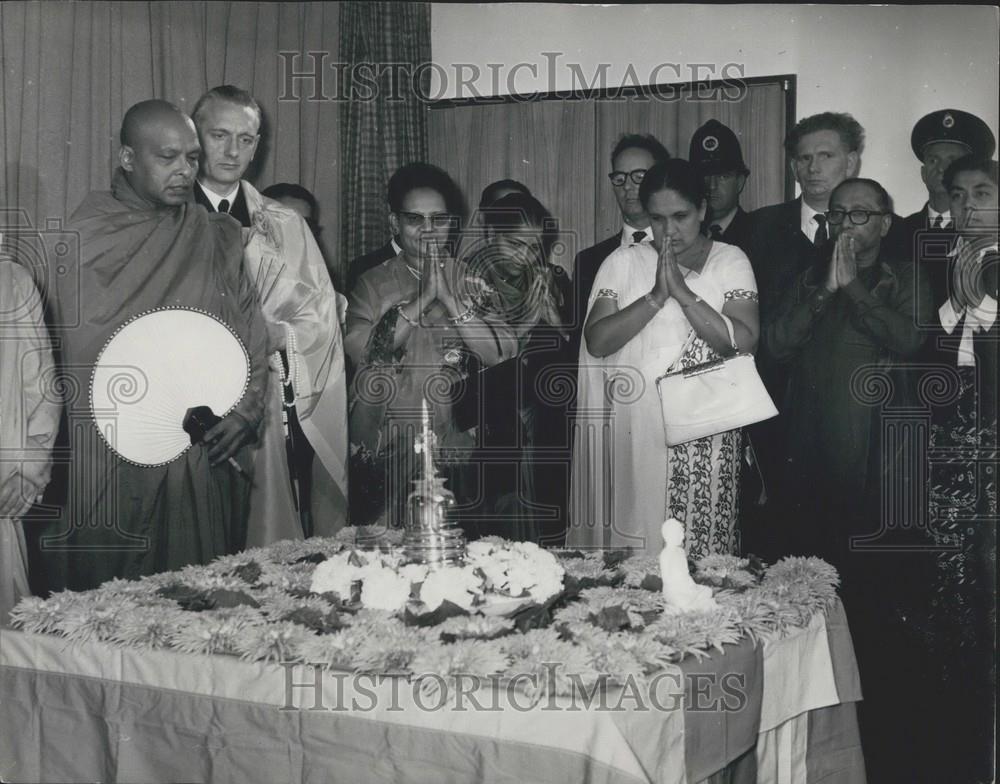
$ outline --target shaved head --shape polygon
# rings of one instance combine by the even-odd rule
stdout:
[[[200,147],[193,121],[173,104],[162,100],[147,100],[134,105],[127,111],[122,124],[120,135],[122,145],[119,155],[119,161],[129,182],[140,197],[156,206],[176,206],[189,200],[197,171]]]
[[[154,99],[136,103],[127,111],[123,120],[120,132],[120,141],[123,146],[130,146],[134,148],[141,144],[143,139],[151,128],[161,128],[167,126],[184,125],[193,129],[193,124],[190,118],[174,105],[166,101],[158,99]]]

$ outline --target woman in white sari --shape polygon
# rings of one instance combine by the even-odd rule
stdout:
[[[756,348],[759,332],[756,286],[748,258],[738,248],[708,239],[701,231],[706,205],[703,181],[688,161],[674,159],[650,168],[640,186],[640,198],[652,224],[655,250],[641,245],[616,250],[600,268],[590,297],[580,363],[568,546],[632,548],[652,554],[663,548],[658,531],[665,517],[674,516],[686,525],[685,547],[690,557],[736,552],[741,442],[740,431],[730,431],[669,448],[665,444],[661,410],[655,380],[677,361],[682,368]]]

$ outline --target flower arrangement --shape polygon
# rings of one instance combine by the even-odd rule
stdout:
[[[306,662],[327,668],[417,676],[467,674],[509,678],[534,673],[541,676],[536,697],[576,685],[647,677],[690,656],[702,657],[747,638],[753,643],[803,626],[835,604],[838,575],[830,565],[816,558],[787,558],[769,567],[729,556],[708,556],[694,566],[695,581],[712,586],[718,608],[701,612],[670,612],[659,588],[657,560],[616,554],[553,553],[528,543],[515,543],[493,537],[470,543],[465,564],[431,571],[421,565],[403,564],[399,540],[387,531],[347,529],[333,538],[285,542],[135,581],[113,580],[90,592],[59,592],[48,599],[26,598],[11,612],[11,624],[27,632],[58,635],[74,642],[98,641],[129,648],[173,650],[198,655],[229,655],[262,662]]]
[[[343,603],[358,602],[364,607],[398,613],[408,607],[417,614],[438,611],[445,602],[470,613],[486,606],[504,605],[503,600],[517,600],[515,606],[544,602],[561,591],[564,569],[553,555],[534,544],[491,538],[471,543],[467,548],[466,563],[461,566],[450,566],[431,571],[423,564],[403,564],[401,549],[373,550],[346,549],[319,564],[312,573],[310,592],[318,594],[334,593]]]

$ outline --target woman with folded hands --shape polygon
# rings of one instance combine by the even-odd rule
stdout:
[[[713,360],[755,350],[759,334],[756,284],[748,259],[740,249],[708,238],[700,232],[707,207],[703,179],[689,162],[673,158],[646,171],[640,187],[640,199],[649,217],[654,236],[653,249],[640,244],[616,250],[601,266],[591,292],[581,353],[568,544],[572,546],[629,547],[652,553],[661,551],[660,526],[671,515],[685,524],[687,554],[694,559],[711,553],[737,553],[741,432],[735,429],[670,447],[666,446],[656,379],[672,367],[688,368]]]

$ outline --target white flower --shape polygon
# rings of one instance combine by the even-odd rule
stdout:
[[[364,577],[372,560],[377,557],[377,553],[369,553],[363,554],[353,550],[339,553],[316,566],[311,579],[310,590],[316,593],[334,592],[343,600],[350,600],[353,584]]]
[[[466,544],[466,557],[467,561],[479,561],[488,557],[495,547],[492,543],[484,539],[480,539]]]
[[[362,583],[361,599],[362,605],[369,608],[385,610],[395,612],[403,609],[409,598],[411,590],[411,582],[407,577],[398,574],[387,568],[382,568],[375,570],[370,570],[365,576]]]
[[[405,578],[412,584],[418,584],[424,581],[429,571],[427,565],[413,563],[399,567],[398,572],[401,576]]]
[[[421,586],[420,597],[430,611],[435,611],[446,599],[470,612],[477,597],[482,592],[482,580],[471,566],[464,567],[446,567],[430,573]]]
[[[554,555],[531,542],[517,542],[511,543],[496,539],[489,539],[471,543],[467,548],[466,561],[483,573],[488,589],[514,597],[530,596],[533,601],[543,602],[562,590],[564,570]]]

